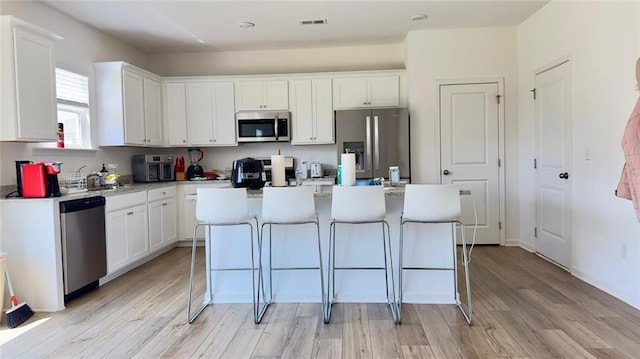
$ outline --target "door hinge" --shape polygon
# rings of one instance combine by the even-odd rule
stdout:
[[[535,101],[536,97],[536,90],[535,88],[529,91],[533,93],[533,98]]]
[[[501,160],[499,157],[498,162],[498,167],[501,167]]]
[[[500,104],[501,102],[501,96],[503,95],[498,95],[496,96],[497,100],[497,103]]]
[[[534,227],[534,237],[537,238],[537,227]]]
[[[499,221],[499,230],[502,230],[502,223],[503,222]]]
[[[537,169],[537,159],[535,159],[533,160],[534,168],[535,169]]]

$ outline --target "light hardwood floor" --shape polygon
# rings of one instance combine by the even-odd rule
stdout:
[[[194,357],[217,358],[577,358],[640,358],[640,311],[577,279],[533,254],[514,247],[476,247],[471,265],[474,325],[468,327],[454,305],[403,305],[403,324],[394,326],[386,304],[335,304],[330,325],[322,324],[319,304],[273,304],[260,325],[254,325],[250,304],[219,304],[211,306],[190,326],[186,320],[186,297],[190,249],[177,248],[135,270],[68,304],[68,309],[58,313],[39,313],[16,329],[7,329],[5,322],[0,329],[0,358],[102,358],[187,358]]]

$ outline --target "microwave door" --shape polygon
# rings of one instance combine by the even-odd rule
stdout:
[[[356,166],[356,179],[368,179],[372,178],[372,136],[371,110],[342,110],[335,113],[336,129],[337,157],[337,163],[340,164],[341,160],[341,154],[348,150],[355,154]]]

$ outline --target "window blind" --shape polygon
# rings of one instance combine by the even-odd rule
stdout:
[[[79,106],[88,107],[89,101],[88,80],[87,76],[82,75],[58,68],[56,68],[56,89],[58,102]]]

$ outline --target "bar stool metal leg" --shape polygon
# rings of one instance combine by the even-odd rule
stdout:
[[[313,221],[309,221],[280,223],[272,222],[266,222],[262,224],[260,232],[262,240],[264,242],[264,227],[269,226],[269,276],[270,280],[269,285],[269,300],[267,301],[267,305],[271,304],[273,297],[273,290],[272,288],[273,278],[272,274],[274,270],[310,270],[315,269],[319,270],[320,277],[321,299],[321,310],[324,322],[328,323],[326,315],[326,303],[327,297],[324,288],[324,272],[322,266],[323,260],[322,262],[321,244],[319,222],[317,218]],[[317,267],[296,267],[274,268],[272,264],[272,227],[275,225],[300,225],[302,224],[314,224],[316,227],[316,234],[318,250],[318,257],[319,261]]]
[[[190,325],[203,311],[210,303],[210,302],[205,303],[202,307],[198,309],[196,313],[192,315],[191,313],[192,293],[193,284],[195,268],[196,251],[197,235],[197,228],[204,224],[199,223],[194,226],[193,234],[192,249],[191,261],[190,276],[188,296],[188,321]],[[205,276],[208,277],[208,275]]]
[[[397,307],[396,300],[395,284],[393,268],[392,255],[389,224],[384,221],[366,222],[342,222],[332,221],[330,227],[329,250],[329,263],[330,269],[327,296],[325,323],[329,323],[331,315],[332,306],[335,302],[335,246],[335,228],[337,223],[365,224],[366,223],[381,223],[382,227],[382,235],[384,263],[384,268],[366,268],[344,267],[338,269],[384,269],[385,273],[385,280],[387,300],[394,323],[398,323]],[[386,233],[385,231],[386,224]]]
[[[468,255],[466,243],[465,230],[464,224],[460,221],[455,221],[457,222],[453,224],[454,228],[456,223],[461,226],[461,233],[462,247],[465,281],[466,292],[467,300],[467,308],[468,312],[465,311],[459,298],[456,297],[457,304],[463,315],[470,326],[472,322],[472,304],[470,282],[469,276],[468,259]],[[456,284],[457,282],[457,262],[456,264]],[[454,252],[456,249],[455,242],[454,244]],[[454,256],[454,259],[458,256]]]

